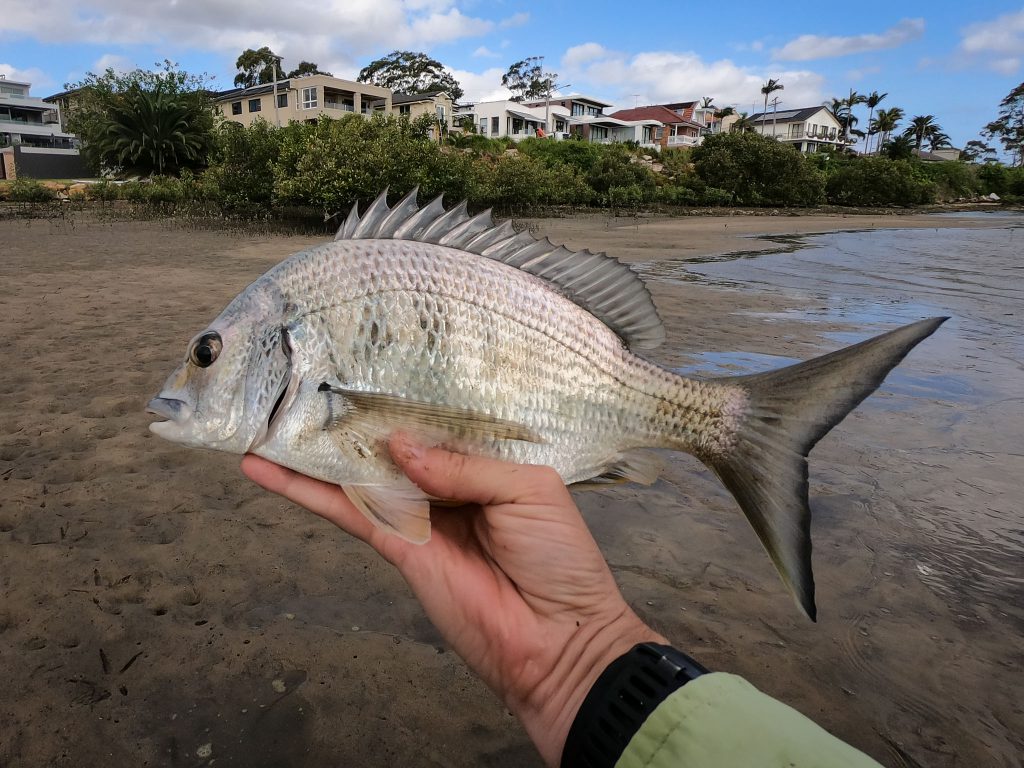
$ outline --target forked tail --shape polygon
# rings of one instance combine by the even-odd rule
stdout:
[[[917,322],[818,358],[766,373],[721,379],[746,390],[749,400],[748,413],[739,429],[734,449],[724,456],[705,460],[736,498],[798,604],[813,621],[816,616],[811,558],[810,522],[807,456],[813,445],[879,386],[888,373],[920,342],[929,336],[948,318],[942,317]]]

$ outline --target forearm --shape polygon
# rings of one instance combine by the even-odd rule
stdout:
[[[641,621],[631,609],[623,603],[619,612],[610,617],[579,624],[560,652],[550,673],[542,677],[531,689],[519,694],[505,694],[506,703],[521,722],[547,765],[558,767],[567,735],[581,705],[594,683],[610,663],[639,643],[649,642],[664,643],[665,639]]]

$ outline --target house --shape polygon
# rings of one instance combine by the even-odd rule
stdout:
[[[392,94],[392,113],[401,116],[405,116],[413,120],[424,115],[430,115],[434,116],[443,133],[454,126],[453,102],[450,96],[441,90],[423,93],[409,94]],[[432,129],[432,137],[437,138]]]
[[[320,116],[339,117],[347,111],[367,116],[377,113],[389,114],[392,110],[392,93],[389,89],[365,83],[358,83],[326,75],[310,75],[278,81],[275,96],[273,83],[227,90],[212,95],[215,106],[227,120],[249,126],[255,119],[262,118],[272,125],[284,126],[292,121],[311,122]]]
[[[539,131],[545,134],[553,133],[557,136],[568,133],[569,127],[568,109],[556,104],[550,106],[531,107],[515,101],[501,100],[462,105],[456,111],[456,122],[471,119],[479,134],[491,138],[509,137],[516,141],[533,136],[537,136]],[[545,129],[545,120],[550,124],[551,131]]]
[[[959,160],[962,150],[950,147],[929,150],[917,149],[912,151],[919,159],[925,162],[934,162],[955,161]]]
[[[542,110],[556,106],[566,110],[569,118],[568,125],[568,133],[578,136],[585,140],[603,141],[609,139],[609,134],[599,122],[599,118],[604,117],[604,109],[613,104],[586,95],[573,93],[566,95],[554,95],[549,98],[525,102],[525,106]],[[591,134],[592,125],[598,128],[592,138]],[[557,133],[562,133],[553,125],[553,130]]]
[[[0,74],[0,179],[12,179],[19,175],[35,178],[63,178],[86,175],[86,170],[79,155],[77,137],[62,130],[58,107],[41,99],[30,96],[31,83],[8,79]]]
[[[818,106],[791,110],[753,114],[750,118],[754,132],[775,138],[779,141],[793,145],[801,152],[810,152],[839,149],[848,145],[843,136],[843,126],[828,107]]]
[[[611,116],[619,120],[633,122],[642,120],[653,127],[650,133],[653,145],[665,148],[696,146],[701,142],[704,126],[686,118],[664,105],[653,105],[615,111]]]

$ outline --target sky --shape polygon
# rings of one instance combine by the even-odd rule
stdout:
[[[361,67],[395,49],[422,51],[445,64],[462,84],[468,102],[504,97],[500,77],[512,63],[529,56],[544,56],[545,70],[557,73],[562,93],[579,92],[613,103],[619,108],[713,97],[716,104],[748,112],[762,109],[761,85],[770,77],[782,82],[779,110],[816,105],[851,91],[888,93],[881,108],[902,107],[907,115],[932,114],[958,147],[977,137],[982,127],[997,116],[999,101],[1024,79],[1024,3],[988,0],[972,3],[939,0],[922,4],[887,2],[682,2],[526,2],[522,0],[290,0],[286,3],[252,3],[245,0],[33,0],[7,4],[0,16],[0,75],[33,82],[32,95],[46,96],[94,71],[148,69],[167,58],[191,72],[210,74],[213,87],[230,88],[236,71],[234,63],[242,49],[269,46],[283,58],[286,71],[306,59],[337,76],[353,79]],[[866,108],[861,108],[861,128],[867,123]]]

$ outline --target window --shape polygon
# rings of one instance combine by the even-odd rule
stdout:
[[[585,112],[585,108],[583,104],[573,103],[572,106],[571,116],[583,116]]]
[[[656,140],[661,140],[664,135],[664,126],[660,126],[655,129],[654,136]]]
[[[488,121],[485,119],[481,119],[479,122],[479,131],[481,135],[487,135],[487,127]]]
[[[231,111],[232,115],[241,115],[243,111],[241,101],[237,101],[231,103]]]
[[[261,111],[261,101],[260,97],[255,99],[250,99],[248,103],[248,110],[250,113],[259,112]]]
[[[440,124],[446,124],[446,109],[444,105],[436,105],[437,118]]]
[[[411,105],[399,105],[399,114],[403,116],[411,116]]]
[[[288,93],[277,94],[277,106],[280,108],[286,108],[288,105]]]
[[[317,88],[315,87],[302,88],[302,109],[314,109],[318,107]]]
[[[600,109],[596,107],[590,106],[586,106],[586,114],[590,116],[600,116]]]
[[[491,135],[498,135],[500,131],[500,126],[499,117],[496,116],[491,118]]]

